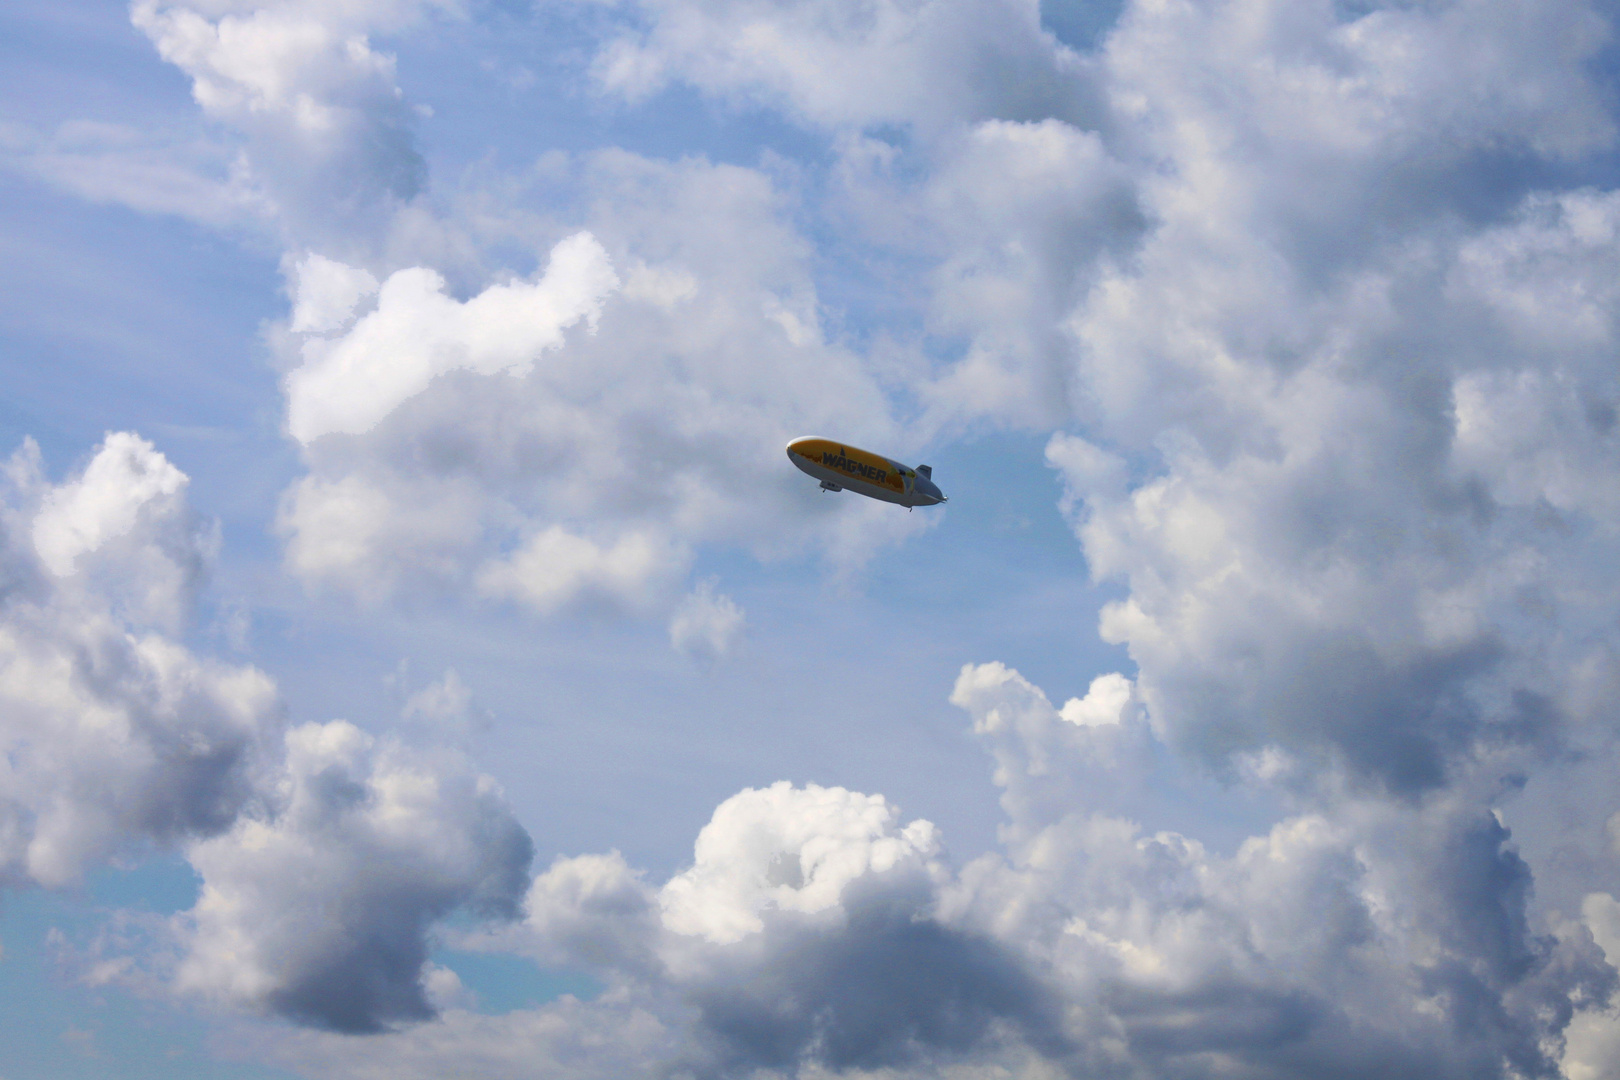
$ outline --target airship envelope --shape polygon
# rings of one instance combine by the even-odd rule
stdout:
[[[932,480],[930,466],[921,465],[914,469],[882,456],[844,444],[817,437],[803,437],[791,441],[786,448],[787,455],[797,468],[819,480],[822,490],[835,492],[846,490],[907,507],[934,505],[948,501]]]

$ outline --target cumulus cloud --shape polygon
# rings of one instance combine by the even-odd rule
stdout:
[[[377,279],[363,268],[352,267],[312,252],[295,262],[294,270],[293,310],[288,328],[296,333],[325,333],[340,330],[347,324],[362,300],[376,295],[379,288]]]
[[[54,484],[45,479],[38,449],[29,441],[6,463],[0,525],[0,883],[65,886],[108,857],[138,858],[154,848],[181,848],[202,880],[202,895],[167,935],[182,953],[172,972],[149,957],[112,956],[90,973],[101,981],[142,970],[149,985],[203,993],[309,1024],[356,1032],[433,1015],[425,964],[429,928],[455,910],[494,921],[517,917],[533,847],[494,784],[451,751],[410,750],[339,721],[284,730],[277,687],[262,671],[197,656],[173,636],[189,617],[194,592],[216,539],[186,504],[187,477],[149,443],[132,433],[112,433],[77,474]],[[414,713],[468,712],[467,693],[453,674],[411,701]]]
[[[1346,792],[1325,794],[1223,853],[1175,831],[1148,832],[1122,813],[1141,786],[1175,784],[1177,775],[1139,710],[1103,724],[1076,724],[1059,709],[1012,668],[991,664],[964,667],[953,695],[994,757],[1006,815],[1002,849],[953,867],[929,822],[904,820],[882,796],[783,782],[726,799],[697,838],[692,865],[656,888],[615,854],[559,859],[530,888],[526,924],[497,940],[544,963],[586,964],[614,986],[597,1004],[566,1002],[504,1017],[515,1043],[583,1012],[599,1023],[656,1023],[663,1040],[643,1042],[639,1067],[716,1075],[828,1076],[882,1069],[899,1078],[1013,1068],[1081,1075],[1224,1075],[1252,1077],[1380,1074],[1457,1077],[1545,1075],[1601,1045],[1615,974],[1599,945],[1612,934],[1611,901],[1589,900],[1585,925],[1539,925],[1530,907],[1531,872],[1496,816],[1465,793],[1405,804]],[[440,1046],[465,1046],[485,1022],[447,1016]],[[395,1064],[439,1060],[437,1052],[402,1040],[381,1051]],[[1095,702],[1117,698],[1122,678],[1100,677]]]
[[[1573,1018],[1567,1031],[1561,1067],[1568,1080],[1606,1080],[1615,1076],[1620,1066],[1620,1012],[1610,1001],[1599,1000],[1591,1003]],[[1582,921],[1612,966],[1620,969],[1620,904],[1609,893],[1591,893],[1582,902]]]
[[[1592,614],[1613,600],[1608,575],[1575,574],[1606,542],[1596,503],[1552,521],[1528,509],[1526,471],[1537,470],[1570,506],[1569,439],[1603,455],[1600,405],[1553,434],[1530,417],[1579,409],[1604,292],[1587,292],[1609,204],[1591,192],[1554,197],[1503,190],[1488,209],[1449,180],[1486,152],[1562,154],[1604,145],[1613,132],[1579,71],[1597,30],[1578,10],[1569,29],[1533,34],[1505,78],[1513,94],[1481,93],[1457,53],[1519,34],[1518,9],[1383,10],[1341,22],[1324,5],[1262,16],[1279,68],[1226,69],[1231,53],[1204,44],[1240,33],[1237,8],[1134,7],[1107,46],[1121,94],[1130,89],[1147,145],[1173,166],[1141,190],[1153,227],[1130,266],[1109,270],[1071,317],[1089,437],[1056,436],[1047,455],[1064,477],[1077,530],[1095,575],[1125,580],[1130,594],[1103,612],[1103,637],[1127,645],[1140,668],[1139,690],[1161,730],[1218,762],[1274,745],[1403,793],[1443,786],[1463,755],[1542,746],[1577,708],[1567,692],[1572,668],[1590,661]],[[1335,197],[1281,177],[1333,160]],[[1216,70],[1248,104],[1241,111],[1196,90]],[[1562,86],[1573,106],[1555,124],[1544,112],[1548,87]],[[1524,417],[1522,444],[1496,439],[1509,409]],[[1430,141],[1420,167],[1391,170],[1420,137]],[[1529,595],[1547,597],[1551,621],[1523,617]],[[1328,77],[1328,54],[1361,75],[1355,83]],[[1411,50],[1431,57],[1435,77],[1414,79]]]
[[[251,666],[223,664],[196,656],[165,632],[188,612],[191,593],[213,550],[213,532],[191,512],[185,498],[186,477],[149,443],[130,433],[109,434],[80,472],[57,485],[45,479],[38,447],[28,442],[6,462],[0,517],[0,745],[5,763],[0,779],[0,879],[56,886],[72,883],[100,859],[222,831],[254,796],[260,753],[279,725],[279,705],[272,680]]]
[[[62,578],[74,573],[78,559],[133,531],[144,511],[157,518],[172,516],[182,500],[178,496],[188,479],[149,444],[129,432],[110,435],[80,477],[49,492],[33,522],[32,535],[35,550],[51,573]]]
[[[494,285],[462,304],[445,294],[444,279],[423,267],[396,272],[377,290],[377,307],[346,333],[334,339],[312,338],[303,345],[304,364],[287,375],[288,425],[292,437],[305,444],[328,433],[364,434],[403,402],[426,389],[436,377],[457,370],[522,377],[532,370],[539,354],[562,343],[564,329],[584,318],[595,328],[603,298],[620,283],[604,250],[590,233],[578,233],[553,247],[545,274],[533,284]],[[376,283],[361,269],[336,266],[328,260],[301,274],[293,328],[328,329],[338,308],[340,322]]]
[[[1082,726],[1114,725],[1122,722],[1123,712],[1134,696],[1132,682],[1118,672],[1097,677],[1092,681],[1084,698],[1072,699],[1066,703],[1060,713],[1063,719]]]
[[[1553,1073],[1561,1057],[1579,1064],[1599,1042],[1613,974],[1588,927],[1532,906],[1532,867],[1502,824],[1525,769],[1560,770],[1559,743],[1604,743],[1614,713],[1582,689],[1612,661],[1600,613],[1613,608],[1607,497],[1581,481],[1576,458],[1606,469],[1603,378],[1591,358],[1612,333],[1602,275],[1609,197],[1599,192],[1534,193],[1508,178],[1485,191],[1458,178],[1494,155],[1565,156],[1608,145],[1613,130],[1580,66],[1602,35],[1583,7],[1555,32],[1529,31],[1516,8],[1388,9],[1352,16],[1306,7],[1133,5],[1105,47],[1111,83],[1159,168],[1137,188],[1149,226],[1131,262],[1106,268],[1070,317],[1080,435],[1056,435],[1047,449],[1092,572],[1127,589],[1101,613],[1102,636],[1130,648],[1142,717],[1096,728],[1054,724],[1092,711],[1076,701],[1059,711],[1002,670],[968,670],[955,697],[991,735],[1010,819],[1008,852],[961,875],[1020,878],[988,889],[981,917],[1049,941],[1054,964],[1106,984],[1133,1059],[1172,1072],[1214,1055],[1234,1074],[1354,1072],[1454,1076]],[[1289,792],[1287,816],[1226,859],[1181,834],[1143,835],[1108,776],[1055,768],[1085,743],[1134,730],[1247,784]],[[1523,34],[1495,92],[1469,80],[1467,60]],[[1060,937],[1036,930],[1051,895],[1072,911]],[[1552,85],[1564,86],[1571,111],[1547,117]],[[1183,898],[1157,911],[1152,896]]]
[[[534,284],[494,285],[462,304],[444,295],[430,270],[401,271],[382,285],[376,308],[334,336],[306,334],[300,367],[287,378],[289,428],[302,439],[310,472],[287,493],[280,517],[291,567],[308,581],[381,597],[404,581],[470,584],[465,593],[517,601],[543,614],[596,604],[669,617],[696,544],[735,542],[766,558],[825,549],[840,572],[860,565],[871,551],[926,526],[927,519],[849,500],[820,500],[779,462],[785,442],[808,431],[834,430],[877,447],[903,439],[882,385],[856,353],[827,336],[804,238],[795,228],[784,196],[764,172],[692,160],[671,163],[606,152],[556,165],[583,196],[589,231],[557,243],[544,276]],[[353,276],[340,294],[344,308],[360,277]],[[390,288],[418,290],[391,302]]]
[[[1134,1061],[1173,1075],[1214,1058],[1233,1076],[1318,1075],[1379,1069],[1390,1075],[1531,1075],[1552,1070],[1559,1038],[1576,1005],[1608,997],[1615,975],[1584,933],[1537,930],[1528,906],[1531,872],[1494,814],[1462,791],[1420,804],[1332,794],[1306,803],[1226,857],[1175,831],[1147,835],[1126,816],[1130,790],[1105,783],[1114,759],[1097,755],[1092,744],[1118,739],[1121,726],[1084,727],[1068,723],[1037,689],[1000,664],[964,668],[953,699],[967,708],[995,755],[1008,816],[1007,849],[968,865],[942,907],[948,915],[1019,941],[1076,1002],[1103,1010],[1125,1045],[1111,1048],[1097,1025],[1087,1042],[1116,1068]],[[1148,783],[1174,782],[1150,758]],[[1151,738],[1142,719],[1124,724]]]
[[[981,934],[947,926],[933,916],[937,888],[949,875],[935,827],[924,819],[903,823],[897,809],[880,796],[784,782],[746,790],[721,803],[696,840],[693,864],[655,890],[615,854],[558,860],[529,891],[529,920],[511,945],[541,959],[589,964],[620,981],[621,992],[689,1031],[662,1062],[703,1075],[745,1075],[757,1069],[873,1069],[949,1059],[986,1041],[1034,1044],[1060,1056],[1067,1051],[1048,990],[1004,946]]]
[[[179,987],[343,1032],[374,1032],[396,1022],[422,1020],[435,1014],[423,986],[430,925],[461,908],[486,919],[515,917],[526,885],[533,845],[492,783],[449,752],[427,755],[367,735],[348,723],[336,722],[300,726],[286,734],[286,761],[274,782],[272,813],[240,817],[228,833],[192,844],[187,856],[202,878],[201,896],[182,918],[187,951],[176,976]]]
[[[390,215],[422,189],[426,169],[412,137],[412,115],[396,83],[394,57],[372,46],[371,35],[402,30],[435,12],[454,13],[456,4],[386,0],[336,5],[302,2],[199,4],[141,0],[131,6],[131,22],[152,41],[160,56],[190,77],[193,96],[206,114],[228,125],[243,141],[247,169],[284,229],[296,236],[347,237],[364,251],[375,236],[357,236],[354,229],[365,221],[373,230],[386,227]]]
[[[1342,791],[1299,806],[1224,854],[1174,830],[1146,831],[1126,814],[1139,787],[1178,782],[1140,710],[1123,712],[1110,724],[1075,724],[1057,707],[1012,668],[991,664],[964,667],[952,694],[993,756],[1006,814],[1001,849],[953,866],[930,822],[904,819],[882,796],[783,782],[726,799],[698,836],[691,865],[657,887],[616,853],[560,858],[531,885],[523,925],[461,940],[464,946],[515,950],[548,965],[587,966],[610,984],[596,1002],[562,1001],[492,1019],[447,1012],[430,1040],[418,1032],[385,1037],[362,1063],[348,1049],[305,1036],[277,1054],[342,1076],[384,1067],[422,1075],[457,1051],[488,1061],[492,1076],[513,1075],[512,1049],[530,1047],[543,1069],[597,1077],[628,1066],[705,1076],[962,1075],[1009,1069],[1061,1075],[1226,1075],[1241,1077],[1363,1075],[1466,1077],[1552,1075],[1562,1055],[1574,1075],[1595,1075],[1616,977],[1604,954],[1619,909],[1605,896],[1588,900],[1583,923],[1540,925],[1530,906],[1531,872],[1497,817],[1463,794],[1404,804]],[[598,1057],[555,1041],[562,1026],[621,1032]],[[1117,699],[1122,678],[1099,677],[1096,701]]]
[[[26,446],[13,465],[23,487],[36,489],[40,500],[29,530],[33,551],[64,592],[85,591],[116,599],[121,614],[136,621],[178,626],[189,610],[193,590],[218,543],[212,527],[190,511],[184,493],[189,480],[149,443],[132,433],[110,433],[80,475],[61,485],[47,488],[39,481],[37,453]]]
[[[882,798],[812,785],[800,790],[783,781],[766,789],[746,791],[722,803],[697,839],[694,866],[671,880],[659,893],[664,925],[678,934],[696,936],[717,944],[731,944],[763,929],[761,913],[766,908],[810,915],[837,909],[846,886],[869,873],[926,872],[939,844],[932,824],[923,820],[898,828],[898,812]]]

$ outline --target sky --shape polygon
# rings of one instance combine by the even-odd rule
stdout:
[[[0,1078],[943,1080],[1620,1077],[1620,9],[1592,0],[138,0],[128,5],[18,1],[0,14]],[[932,470],[949,504],[915,511],[816,488],[782,449],[817,434]]]

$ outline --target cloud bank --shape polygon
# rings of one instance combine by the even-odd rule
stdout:
[[[728,798],[698,836],[690,867],[655,887],[615,853],[559,859],[533,882],[524,923],[462,944],[523,953],[546,965],[581,964],[610,980],[610,990],[589,1004],[572,1000],[494,1018],[449,1011],[438,1024],[359,1045],[314,1035],[294,1037],[278,1056],[319,1076],[426,1075],[470,1059],[488,1076],[603,1075],[627,1067],[701,1076],[1145,1075],[1270,1077],[1281,1075],[1504,1076],[1557,1075],[1565,1025],[1590,1044],[1617,976],[1587,927],[1571,922],[1538,932],[1528,909],[1532,874],[1497,818],[1460,795],[1409,805],[1350,793],[1319,798],[1223,855],[1178,832],[1148,833],[1119,811],[1142,785],[1174,783],[1174,774],[1139,707],[1102,724],[1070,719],[1095,707],[1076,699],[1059,708],[1011,668],[990,664],[964,667],[953,695],[994,760],[1005,813],[1003,850],[954,866],[930,822],[909,820],[880,796],[784,782]],[[624,1033],[611,1051],[583,1053],[577,1041],[603,1029]],[[1607,937],[1610,902],[1592,901],[1593,927]]]

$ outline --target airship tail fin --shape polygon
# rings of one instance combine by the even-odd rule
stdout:
[[[915,471],[925,478],[931,480],[931,466],[927,465],[918,465]]]

